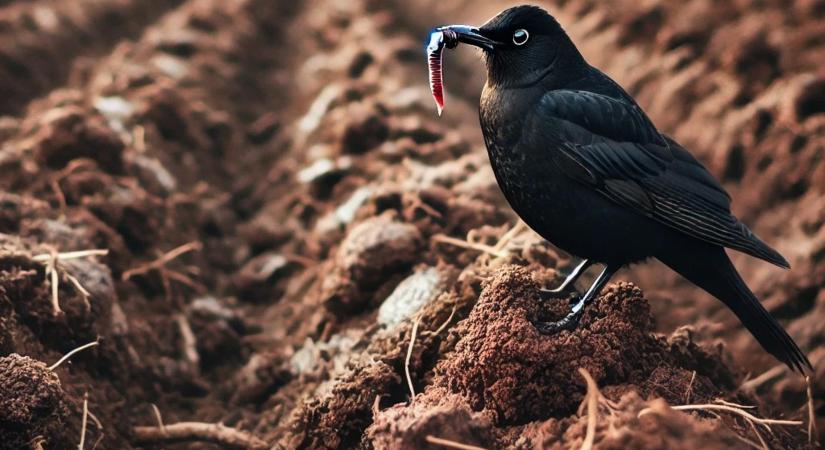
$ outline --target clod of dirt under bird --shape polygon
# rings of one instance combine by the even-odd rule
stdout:
[[[822,9],[817,1],[767,2],[536,0],[540,8],[514,9],[503,1],[162,0],[72,1],[0,0],[0,381],[0,449],[496,449],[640,449],[819,448],[823,429],[825,305],[825,202]],[[655,256],[688,278],[655,262],[625,265]],[[773,356],[806,370],[806,379]],[[782,271],[748,254],[776,263],[794,268]]]

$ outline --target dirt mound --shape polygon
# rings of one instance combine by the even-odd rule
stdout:
[[[556,318],[564,305],[551,305],[551,311],[538,298],[538,286],[523,268],[505,265],[490,278],[470,314],[450,332],[459,338],[453,349],[440,359],[425,390],[408,404],[398,404],[384,410],[373,410],[374,420],[367,432],[367,441],[376,448],[425,448],[427,435],[473,445],[496,442],[495,447],[568,447],[583,436],[582,419],[575,417],[586,391],[586,382],[578,373],[578,369],[585,369],[598,383],[610,409],[610,425],[601,429],[600,448],[620,448],[625,444],[651,448],[690,437],[710,441],[720,424],[708,425],[694,419],[680,419],[681,427],[672,426],[666,419],[675,413],[664,405],[685,402],[708,403],[716,398],[736,396],[733,376],[718,357],[698,348],[683,332],[667,338],[653,334],[649,306],[638,288],[628,283],[611,284],[586,312],[578,328],[547,337],[538,333],[530,320],[541,317]],[[646,428],[656,437],[646,438],[642,435],[615,433],[615,428],[631,427]],[[651,408],[651,418],[636,418],[642,408]],[[639,396],[665,399],[648,403]],[[717,448],[724,448],[724,440],[714,441]],[[726,431],[727,440],[736,434]]]
[[[0,430],[3,436],[2,448],[13,449],[25,448],[39,437],[59,435],[62,421],[66,418],[67,411],[64,405],[64,395],[59,378],[44,363],[14,353],[0,358],[0,420]],[[51,439],[52,445],[59,445],[55,441]]]
[[[521,424],[550,417],[560,417],[572,413],[581,401],[584,391],[582,380],[575,375],[578,368],[586,369],[597,382],[612,394],[619,395],[632,389],[647,394],[662,396],[669,389],[678,389],[679,371],[687,372],[700,364],[682,357],[685,367],[673,367],[676,359],[670,354],[666,341],[652,335],[652,320],[647,302],[638,288],[628,283],[613,284],[586,310],[579,326],[572,331],[564,331],[549,337],[541,335],[529,321],[542,317],[541,304],[537,299],[538,287],[524,270],[506,269],[497,273],[488,283],[468,318],[456,327],[455,332],[461,336],[453,354],[438,364],[434,381],[466,396],[474,410],[490,410],[497,424]],[[704,373],[698,373],[699,383],[695,386],[713,389],[694,391],[695,398],[708,399],[720,394],[732,379],[730,374],[709,381]],[[659,393],[657,383],[667,378],[669,382]],[[710,360],[705,354],[700,359]]]

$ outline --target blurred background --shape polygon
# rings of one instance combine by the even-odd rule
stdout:
[[[750,286],[806,352],[814,366],[810,385],[769,356],[721,304],[655,262],[621,271],[618,287],[612,293],[598,314],[615,328],[599,326],[597,318],[552,345],[530,334],[522,311],[536,308],[530,289],[551,284],[575,262],[521,225],[495,186],[478,125],[478,100],[486,75],[478,51],[465,47],[445,51],[446,110],[439,119],[428,89],[424,45],[432,27],[455,23],[480,24],[515,1],[174,0],[0,0],[0,437],[0,448],[194,448],[446,448],[433,437],[489,448],[579,448],[589,417],[576,409],[588,388],[575,368],[586,367],[613,406],[600,402],[597,448],[817,448],[815,422],[825,431],[825,79],[825,0],[639,1],[562,0],[539,3],[558,19],[590,63],[608,73],[634,96],[659,128],[691,150],[731,192],[734,213],[792,263],[788,272],[740,254],[730,254]],[[768,431],[735,414],[680,414],[665,406],[721,400],[755,406],[753,415],[802,421]],[[226,424],[225,434],[186,429],[173,440],[165,426],[187,421]],[[95,340],[99,344],[50,369],[65,353]]]

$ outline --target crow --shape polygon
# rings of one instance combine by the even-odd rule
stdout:
[[[519,6],[505,10],[480,27],[455,25],[437,28],[434,43],[451,48],[460,43],[481,47],[488,77],[480,98],[480,122],[494,176],[509,204],[528,226],[560,249],[583,259],[558,288],[541,292],[542,299],[574,297],[570,313],[556,322],[532,320],[539,332],[549,334],[576,327],[584,310],[620,268],[654,257],[723,302],[731,309],[764,349],[796,371],[811,369],[810,362],[780,324],[769,314],[743,280],[725,252],[726,247],[757,257],[783,268],[791,268],[785,258],[750,231],[730,210],[731,198],[715,178],[681,144],[659,131],[631,96],[606,74],[588,64],[556,19],[538,6]],[[604,268],[583,295],[575,291],[575,280],[594,263]]]

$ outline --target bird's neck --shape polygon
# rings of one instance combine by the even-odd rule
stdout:
[[[524,121],[527,116],[541,98],[544,91],[539,85],[527,88],[508,88],[493,84],[488,81],[482,92],[479,111],[481,127],[488,150],[491,154],[491,159],[505,158],[512,156],[506,147],[520,140]]]
[[[554,53],[548,56],[545,67],[527,71],[513,61],[509,61],[504,57],[498,57],[487,54],[487,84],[500,89],[527,89],[538,87],[545,91],[564,88],[587,74],[590,67],[584,58],[565,34],[562,38],[568,41],[560,44]]]

